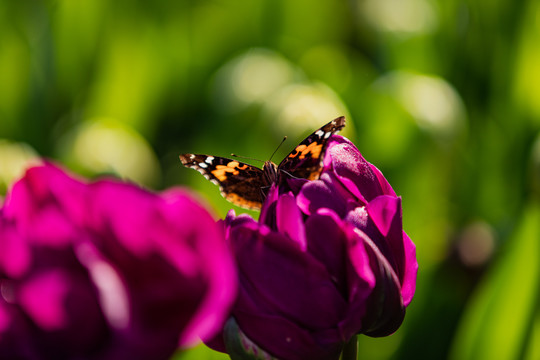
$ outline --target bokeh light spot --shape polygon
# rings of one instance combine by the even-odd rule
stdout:
[[[259,103],[264,101],[273,93],[293,80],[295,76],[295,69],[286,59],[274,52],[263,48],[254,48],[231,60],[222,67],[218,72],[216,76],[215,83],[214,96],[219,108],[231,110],[237,110],[254,103]]]
[[[74,162],[85,169],[96,173],[105,172],[111,172],[145,185],[155,184],[160,178],[161,172],[157,158],[153,150],[145,139],[133,129],[112,119],[104,118],[95,118],[81,125],[75,132],[69,142],[71,151],[66,152],[62,151],[63,154],[69,154]]]
[[[294,84],[283,88],[265,103],[264,109],[267,118],[277,130],[294,137],[307,129],[315,129],[321,126],[327,122],[339,116],[345,116],[349,121],[342,134],[350,134],[353,127],[350,119],[349,112],[347,108],[335,92],[323,83],[317,83],[313,84]]]
[[[458,254],[463,264],[470,267],[475,267],[483,265],[492,257],[495,247],[495,233],[491,226],[484,222],[478,221],[472,223],[465,228],[458,240],[457,245]]]
[[[384,32],[391,33],[402,36],[409,36],[415,34],[423,34],[432,32],[437,27],[437,16],[431,4],[426,0],[365,0],[360,2],[359,10],[361,16],[370,26],[379,31]]]
[[[5,190],[24,173],[25,169],[34,165],[38,165],[41,161],[35,150],[27,144],[0,139],[0,193],[5,193]]]
[[[418,126],[438,137],[443,138],[452,138],[464,129],[465,110],[462,100],[456,91],[450,84],[440,77],[410,73],[403,71],[398,71],[387,74],[376,81],[376,86],[383,88],[390,94],[394,96],[403,107],[415,120]]]

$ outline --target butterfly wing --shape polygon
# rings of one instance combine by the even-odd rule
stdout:
[[[262,180],[262,170],[253,166],[227,158],[210,156],[198,154],[183,154],[179,156],[182,164],[187,167],[199,171],[204,177],[220,187],[221,193],[227,200],[238,206],[250,209],[260,209],[262,204],[261,189],[263,185]]]
[[[302,141],[278,166],[278,173],[285,173],[292,177],[313,180],[318,179],[322,168],[321,165],[325,153],[328,140],[331,135],[341,130],[345,125],[345,117],[338,117],[314,132]]]

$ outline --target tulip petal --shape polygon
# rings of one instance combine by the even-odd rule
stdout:
[[[150,221],[156,218],[155,209],[152,202],[158,198],[153,195],[145,192],[141,189],[125,184],[121,184],[114,181],[102,181],[91,184],[93,195],[93,206],[89,215],[91,226],[100,229],[109,229],[113,231],[115,238],[122,244],[122,250],[127,249],[138,256],[143,256],[151,250],[153,242],[148,241],[148,233],[139,231],[142,228],[152,228]]]
[[[296,201],[292,193],[288,193],[280,196],[277,202],[276,213],[277,229],[284,234],[288,235],[290,239],[297,243],[301,250],[305,251],[307,246],[306,241],[305,230],[302,215],[296,203]]]
[[[363,157],[355,146],[351,143],[343,143],[329,148],[328,151],[332,157],[332,163],[333,171],[346,188],[361,201],[365,203],[380,195],[382,191],[376,175],[373,172],[370,165]]]
[[[344,232],[342,230],[342,222],[337,215],[333,214],[331,210],[326,209],[326,211],[320,210],[319,213],[310,216],[306,222],[306,234],[309,241],[307,250],[325,266],[338,290],[343,294],[347,293],[346,272],[347,265],[346,240]]]
[[[381,233],[384,237],[388,236],[392,226],[399,226],[397,222],[401,223],[401,198],[387,196],[383,195],[384,196],[378,196],[366,205],[366,209],[371,218]]]
[[[237,216],[236,217],[235,212],[232,208],[227,214],[227,215],[224,221],[226,227],[237,226],[246,226],[254,229],[258,228],[258,224],[252,217],[247,214],[241,214]]]
[[[408,306],[412,300],[415,292],[418,267],[418,263],[416,259],[416,249],[415,245],[409,237],[404,231],[403,233],[403,240],[405,251],[405,257],[404,276],[402,282],[402,287],[401,292],[403,299],[404,306]]]
[[[375,166],[373,164],[369,163],[371,169],[377,178],[382,190],[382,194],[397,197],[396,193],[395,192],[380,170]]]
[[[405,251],[403,238],[401,204],[401,197],[395,198],[387,195],[383,195],[376,198],[367,204],[366,208],[371,218],[379,230],[386,240],[389,252],[383,250],[390,262],[395,264],[395,270],[401,282],[403,283],[405,274],[406,260],[407,262]]]
[[[270,228],[275,230],[277,226],[276,221],[276,211],[277,201],[279,197],[279,188],[273,184],[269,190],[260,214],[259,218],[259,222],[265,224]]]
[[[77,232],[73,224],[64,214],[64,212],[57,208],[50,206],[43,209],[37,214],[34,216],[32,229],[29,229],[31,234],[29,234],[32,238],[36,239],[36,243],[43,245],[54,247],[66,247],[70,246],[73,240],[73,234]]]
[[[291,321],[285,317],[277,315],[266,314],[261,312],[252,312],[238,311],[234,313],[239,327],[246,336],[261,348],[279,359],[296,360],[303,360],[307,359],[318,360],[338,360],[343,345],[343,341],[340,336],[339,332],[335,329],[329,329],[313,330],[301,327],[297,322]]]
[[[310,181],[303,186],[296,199],[298,206],[307,216],[317,212],[318,209],[323,208],[330,208],[341,216],[345,216],[346,206],[346,198],[347,196],[342,193],[345,191],[340,183],[328,174],[322,174],[320,180]]]
[[[2,234],[2,238],[0,242],[0,269],[5,272],[6,275],[16,278],[20,277],[27,271],[31,264],[32,259],[31,250],[27,243],[20,240],[20,235],[17,231],[16,226],[12,222],[0,217],[0,234]]]
[[[56,330],[67,325],[68,319],[64,307],[65,298],[68,290],[66,282],[69,282],[64,273],[57,271],[51,271],[37,275],[24,284],[20,291],[20,302],[26,311],[37,325],[46,330]]]
[[[84,202],[84,185],[80,182],[70,177],[60,169],[50,163],[45,163],[45,165],[28,169],[24,177],[16,183],[14,185],[11,191],[7,194],[4,206],[4,212],[7,217],[16,217],[23,226],[27,226],[32,223],[31,217],[42,208],[44,204],[55,206],[67,213],[69,213],[73,221],[79,224],[84,220],[85,214],[85,209],[79,205]],[[17,199],[12,202],[12,198]]]
[[[0,354],[2,354],[2,358],[9,359],[38,359],[42,358],[36,348],[35,344],[28,341],[31,337],[32,331],[28,325],[27,321],[27,315],[22,312],[19,306],[7,303],[0,296]]]
[[[366,235],[349,225],[345,225],[344,230],[346,234],[347,248],[347,255],[349,259],[346,263],[346,270],[348,305],[347,316],[345,316],[339,324],[343,339],[347,340],[361,331],[365,320],[366,312],[371,311],[368,307],[367,301],[371,295],[376,285],[376,278],[371,267],[370,258],[365,246],[363,239],[359,234]]]
[[[326,269],[320,262],[309,254],[299,249],[297,244],[293,242],[287,237],[279,233],[272,232],[264,236],[258,232],[243,228],[236,228],[231,230],[231,237],[233,248],[236,256],[240,274],[241,291],[235,309],[253,308],[254,313],[258,309],[263,312],[281,314],[309,328],[324,328],[336,323],[337,319],[341,317],[345,308],[345,301],[334,285],[333,281]],[[325,308],[325,312],[320,312],[321,306]]]
[[[169,190],[160,197],[144,192],[140,189],[120,183],[103,181],[95,185],[97,208],[114,230],[125,249],[129,249],[136,256],[123,272],[135,271],[132,267],[144,260],[157,272],[160,267],[165,274],[170,271],[152,261],[149,256],[154,253],[158,253],[175,269],[170,276],[163,275],[163,280],[182,282],[186,288],[198,288],[202,290],[201,286],[194,284],[201,281],[201,254],[206,259],[204,272],[207,289],[203,292],[204,296],[182,296],[180,292],[170,290],[168,297],[178,299],[178,305],[168,310],[178,314],[180,301],[185,301],[185,308],[197,309],[190,314],[190,321],[186,323],[180,341],[181,345],[191,346],[201,337],[212,336],[224,321],[227,314],[220,305],[231,302],[236,294],[236,287],[234,266],[230,258],[222,256],[229,251],[221,240],[223,235],[208,212],[184,191],[176,189]],[[122,253],[112,253],[110,244],[100,243],[99,248],[109,257],[120,260]],[[122,200],[113,204],[106,202],[112,196]],[[161,291],[158,286],[167,286],[155,281],[154,290]],[[181,279],[172,274],[182,274],[187,278]],[[178,241],[180,239],[191,239],[190,242]],[[136,284],[128,284],[131,288]],[[183,219],[180,223],[176,219]],[[199,229],[206,229],[202,233]]]
[[[400,282],[398,276],[389,262],[367,235],[363,234],[360,230],[355,229],[362,239],[369,257],[370,267],[373,271],[376,279],[376,284],[370,297],[370,304],[367,305],[371,311],[367,313],[363,320],[363,333],[369,336],[376,337],[386,336],[391,334],[397,330],[403,321],[405,314],[405,308],[402,299]]]
[[[351,301],[351,297],[355,297],[359,289],[372,289],[375,285],[376,279],[372,269],[371,270],[370,261],[363,240],[365,238],[369,238],[356,228],[352,230],[355,234],[361,233],[361,237],[348,235],[348,254],[352,265],[358,278],[363,283],[359,286],[355,278],[349,285],[351,289],[349,296],[349,301]],[[351,230],[347,229],[350,235]]]
[[[358,203],[352,202],[348,204],[351,209],[347,213],[345,217],[345,221],[364,231],[365,232],[368,226],[369,222],[369,216],[365,206],[358,206]]]

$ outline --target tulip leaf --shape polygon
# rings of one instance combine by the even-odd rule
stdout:
[[[531,339],[529,342],[528,347],[525,352],[525,360],[531,360],[540,359],[540,311],[537,309],[535,318],[532,330]]]
[[[230,358],[227,354],[212,350],[203,344],[201,344],[191,349],[177,351],[179,352],[170,358],[170,360],[229,360]]]
[[[450,359],[463,360],[534,358],[529,356],[534,352],[538,353],[538,346],[534,346],[534,329],[538,330],[538,320],[534,321],[539,293],[538,281],[540,273],[540,265],[538,258],[540,251],[540,207],[537,203],[526,208],[519,224],[502,249],[499,257],[473,295],[465,311],[455,338]]]

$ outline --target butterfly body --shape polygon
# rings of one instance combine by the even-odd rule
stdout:
[[[342,129],[345,125],[345,117],[339,117],[318,129],[305,139],[277,165],[270,161],[265,161],[262,169],[236,160],[199,154],[180,154],[180,160],[184,166],[197,170],[206,178],[220,187],[223,196],[236,205],[251,209],[260,209],[267,189],[273,184],[280,184],[288,178],[299,178],[313,180],[318,178],[322,169],[322,161],[328,140],[331,135]]]
[[[278,178],[278,166],[274,163],[270,161],[265,161],[262,169],[263,173],[264,181],[264,186],[271,186],[272,183],[276,183]]]

